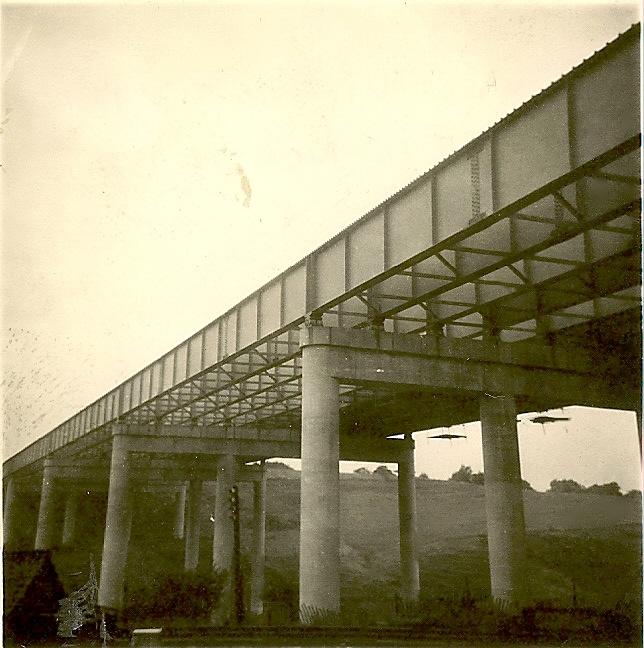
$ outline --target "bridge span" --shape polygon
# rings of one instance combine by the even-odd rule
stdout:
[[[178,492],[177,520],[185,545],[185,570],[195,570],[200,538],[198,510],[204,481],[217,481],[212,566],[231,572],[233,527],[227,512],[229,488],[238,481],[254,481],[255,507],[251,610],[262,612],[265,494],[264,464],[248,465],[272,457],[302,457],[300,532],[300,607],[335,612],[340,611],[339,459],[399,463],[401,597],[413,602],[419,595],[412,431],[481,420],[492,597],[512,605],[531,600],[525,576],[525,535],[516,414],[575,404],[641,411],[641,348],[639,26],[635,26],[586,61],[201,330],[4,463],[4,543],[10,549],[25,541],[19,532],[28,493],[39,492],[39,508],[32,548],[45,549],[73,540],[80,491],[87,483],[108,493],[98,604],[109,610],[121,610],[134,498],[143,489],[170,487]],[[53,511],[65,497],[65,521],[58,521]]]

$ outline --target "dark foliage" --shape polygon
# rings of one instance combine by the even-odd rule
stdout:
[[[595,484],[587,488],[575,481],[570,479],[564,479],[560,480],[551,480],[549,491],[563,493],[580,493],[601,495],[614,496],[622,496],[619,484],[615,482],[611,482],[599,485]]]
[[[20,551],[18,552],[5,552],[3,558],[4,611],[3,624],[5,638],[14,638],[23,642],[39,638],[54,637],[56,633],[56,616],[58,609],[58,601],[66,595],[52,562],[50,551]]]
[[[150,585],[126,593],[126,604],[125,615],[128,619],[157,618],[167,617],[196,619],[205,618],[216,605],[221,595],[225,581],[223,574],[215,573],[205,575],[197,573],[187,573],[168,576],[159,581],[153,581]]]
[[[373,475],[378,478],[388,481],[395,480],[396,476],[390,469],[383,465],[381,465],[374,470]]]
[[[453,481],[473,484],[478,485],[484,485],[484,472],[473,473],[471,467],[462,465],[449,479],[449,481]],[[524,479],[522,482],[523,490],[534,490],[528,481]]]

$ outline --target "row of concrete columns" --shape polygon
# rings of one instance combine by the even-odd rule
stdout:
[[[338,613],[340,609],[339,507],[339,382],[323,371],[326,348],[322,346],[305,346],[302,350],[302,468],[300,550],[300,606],[308,617],[307,611]],[[520,604],[524,599],[525,530],[522,488],[516,424],[516,408],[514,399],[508,396],[483,394],[481,398],[480,409],[484,463],[487,526],[492,598],[506,604]],[[419,577],[416,528],[413,445],[409,444],[407,454],[399,463],[399,512],[400,528],[401,596],[410,601],[416,600],[419,592]]]
[[[122,606],[124,578],[133,515],[134,497],[127,434],[113,436],[98,602],[103,608],[119,610]],[[214,520],[212,568],[231,573],[233,555],[232,528],[229,500],[229,492],[236,479],[236,459],[231,455],[225,455],[219,460]],[[184,564],[186,571],[195,571],[199,562],[200,529],[203,481],[193,480],[179,489],[173,530],[175,537],[184,537]],[[60,525],[57,516],[58,504],[62,492],[58,465],[46,461],[44,468],[34,547],[38,550],[50,549],[57,544]],[[250,608],[252,613],[260,615],[263,611],[266,488],[264,469],[254,483],[253,559],[252,563]],[[17,510],[21,502],[14,479],[9,478],[5,495],[3,537],[5,546],[15,546],[19,520],[24,518]],[[68,545],[74,541],[79,505],[79,493],[77,489],[67,493],[62,532],[63,544]]]
[[[302,395],[300,557],[300,607],[304,610],[340,612],[339,397],[339,382],[323,370],[326,347],[305,345],[302,350]],[[509,395],[481,396],[480,412],[484,462],[487,524],[492,597],[508,603],[520,603],[524,596],[525,529],[514,398]],[[122,607],[123,579],[131,528],[133,507],[127,435],[115,434],[113,439],[99,596],[99,606],[118,610]],[[417,540],[413,442],[409,439],[399,460],[399,500],[401,595],[407,601],[416,601],[420,590]],[[229,492],[236,479],[236,461],[233,455],[223,455],[218,464],[212,557],[213,569],[231,572],[233,554],[232,521],[229,511]],[[197,569],[199,555],[200,517],[203,483],[194,479],[178,493],[174,535],[184,538],[184,566],[188,571]],[[265,531],[265,481],[255,482],[251,610],[258,615],[262,609]],[[37,549],[49,548],[54,544],[55,486],[55,465],[45,462],[35,545]],[[14,483],[9,479],[5,510],[5,542],[14,532],[10,512],[16,500]],[[71,498],[67,503],[63,536],[68,540],[73,537],[78,501]]]

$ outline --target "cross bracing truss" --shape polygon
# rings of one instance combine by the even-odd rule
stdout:
[[[568,204],[564,214],[556,208],[564,194],[577,193],[577,186],[583,179],[595,183],[623,183],[622,177],[598,171],[620,164],[638,165],[639,140],[632,140],[512,206],[478,223],[373,280],[362,292],[344,295],[316,311],[319,317],[335,316],[341,324],[350,317],[351,327],[362,328],[381,318],[387,329],[428,335],[439,329],[451,336],[481,338],[491,326],[507,341],[529,338],[639,306],[640,207],[638,186],[630,175],[631,199],[618,205],[602,205],[603,211],[590,207],[583,212]],[[264,341],[165,395],[128,414],[123,421],[135,423],[167,422],[212,425],[240,425],[299,426],[301,371],[296,328],[292,328],[291,346],[284,345],[282,355]],[[341,400],[343,406],[374,397],[371,391],[343,385]],[[386,291],[395,280],[399,282],[396,296]],[[476,236],[485,233],[495,226],[495,238]]]
[[[309,312],[327,325],[358,328],[381,325],[390,332],[479,338],[491,331],[508,341],[548,335],[640,306],[640,143],[638,110],[639,30],[634,28],[483,134],[202,330],[5,463],[8,474],[112,422],[222,427],[299,428],[301,387],[299,328]],[[374,390],[342,385],[342,406],[352,405],[378,397]]]

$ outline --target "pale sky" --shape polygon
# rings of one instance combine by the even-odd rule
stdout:
[[[3,163],[2,289],[3,433],[5,457],[13,454],[177,344],[573,67],[639,19],[638,3],[378,3],[214,2],[207,4],[2,5],[2,153]],[[524,477],[542,489],[553,479],[567,477],[588,484],[617,480],[625,490],[639,487],[640,472],[634,414],[575,409],[566,412],[573,419],[565,424],[519,426]],[[417,433],[417,471],[444,479],[463,464],[482,469],[479,427],[467,426],[468,440],[426,441],[427,433]]]

